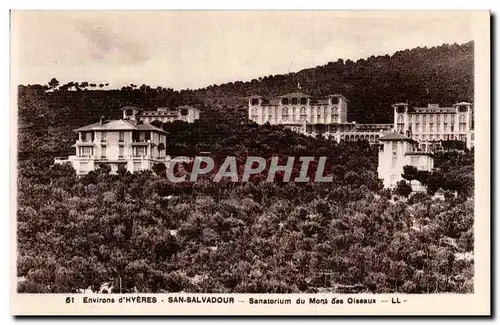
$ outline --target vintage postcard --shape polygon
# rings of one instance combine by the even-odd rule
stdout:
[[[32,11],[12,10],[11,15],[11,182],[11,314],[20,315],[491,315],[490,283],[490,11]]]

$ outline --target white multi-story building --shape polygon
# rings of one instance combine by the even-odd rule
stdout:
[[[78,138],[74,146],[76,149],[76,155],[68,157],[68,159],[56,159],[56,163],[70,162],[78,174],[85,174],[97,168],[101,163],[111,167],[111,172],[115,173],[121,165],[131,172],[140,170],[151,169],[155,163],[166,163],[168,157],[166,155],[166,132],[150,124],[134,120],[118,120],[106,121],[102,116],[100,121],[74,130],[78,134]]]
[[[347,111],[348,99],[341,95],[337,94],[328,96],[324,98],[313,98],[309,95],[299,92],[293,92],[282,96],[266,98],[258,95],[251,96],[248,103],[249,107],[248,116],[249,120],[260,124],[264,124],[268,123],[272,125],[278,124],[283,125],[287,128],[299,133],[311,136],[322,135],[328,138],[334,138],[337,142],[344,141],[348,141],[367,140],[373,144],[377,143],[379,137],[388,132],[392,131],[393,124],[358,124],[354,122],[347,122]]]
[[[123,108],[124,114],[124,118],[133,118],[138,119],[146,123],[151,123],[157,121],[164,123],[176,121],[183,121],[188,123],[192,123],[200,118],[200,109],[193,107],[184,105],[174,108],[161,107],[156,110],[143,110],[139,108],[131,106]]]
[[[345,123],[347,120],[347,104],[348,100],[342,95],[331,95],[324,98],[313,99],[310,95],[298,92],[293,92],[282,96],[266,98],[261,96],[256,95],[249,98],[249,112],[248,119],[262,125],[266,123],[272,124],[301,125],[305,123],[316,124]]]
[[[465,102],[461,102],[449,107],[441,107],[437,104],[430,104],[426,107],[410,107],[405,103],[400,103],[392,105],[394,109],[394,129],[406,135],[407,131],[411,131],[411,137],[419,142],[420,149],[431,150],[431,148],[440,146],[441,141],[454,140],[465,142],[467,147],[470,148],[474,146],[473,104]]]
[[[378,178],[383,180],[384,187],[389,188],[394,188],[399,181],[403,180],[404,166],[408,165],[413,166],[422,171],[431,171],[434,167],[434,160],[431,153],[418,150],[418,142],[398,132],[393,132],[379,138],[380,146],[379,144],[378,167]],[[421,191],[425,190],[424,186],[414,179],[411,183],[413,191]]]

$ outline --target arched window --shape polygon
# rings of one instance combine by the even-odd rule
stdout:
[[[307,105],[307,98],[301,98],[300,101],[301,104],[303,105]]]
[[[291,105],[296,105],[298,103],[298,99],[296,98],[292,98],[291,103],[293,104]]]
[[[284,115],[288,115],[288,108],[286,107],[285,106],[282,110],[282,114]]]

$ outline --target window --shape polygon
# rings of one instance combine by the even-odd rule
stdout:
[[[259,99],[257,98],[253,98],[251,101],[251,105],[254,106],[259,105]]]
[[[448,132],[448,123],[444,123],[443,126],[443,132]]]
[[[307,105],[307,98],[301,98],[300,100],[300,104],[305,105]]]
[[[430,122],[429,127],[430,132],[434,132],[434,125],[435,124],[431,123]]]
[[[145,141],[150,141],[151,139],[151,132],[145,132]]]
[[[400,113],[404,113],[405,111],[405,106],[398,106],[397,108],[397,112]]]
[[[123,145],[119,145],[119,158],[123,158],[124,156],[124,147]]]
[[[465,105],[460,105],[459,108],[459,112],[467,112],[467,106]]]
[[[292,98],[291,103],[293,104],[291,105],[296,105],[298,103],[298,99],[296,98]]]
[[[420,125],[421,124],[417,123],[415,125],[415,132],[420,132]]]
[[[182,110],[181,108],[181,115],[183,116],[187,116],[189,112],[187,108],[183,108]]]
[[[86,142],[87,140],[87,133],[85,132],[81,132],[81,140],[82,142]]]
[[[286,107],[285,106],[282,110],[282,115],[284,116],[288,116],[288,108]]]
[[[133,110],[131,109],[127,109],[126,112],[126,116],[132,116],[133,114]]]
[[[80,156],[87,157],[91,156],[93,153],[93,151],[91,147],[81,147],[80,150]]]
[[[284,105],[288,105],[288,98],[283,98],[282,101],[283,106]]]
[[[136,150],[136,156],[142,156],[146,155],[146,148],[144,147],[137,147],[135,148]]]
[[[101,147],[101,158],[104,159],[106,158],[106,147],[107,146],[103,145]]]
[[[104,142],[106,141],[107,134],[104,130],[102,133],[101,131],[101,141]]]
[[[305,107],[301,107],[300,110],[300,114],[303,115],[307,115],[306,110],[306,108]]]
[[[124,133],[125,132],[121,131],[119,133],[119,142],[124,142]]]
[[[459,119],[459,132],[465,132],[466,130],[466,118],[465,114],[460,114]]]
[[[339,104],[339,98],[337,97],[334,97],[330,98],[330,100],[331,104],[335,105]]]

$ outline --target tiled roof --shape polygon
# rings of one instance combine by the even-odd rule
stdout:
[[[312,96],[299,92],[294,92],[280,96],[277,97],[281,98],[285,98],[300,97],[310,97]]]
[[[163,130],[152,125],[147,123],[138,124],[131,120],[113,120],[109,121],[105,121],[101,126],[100,122],[93,123],[73,130],[76,132],[85,131],[101,131],[132,130],[155,131],[167,134],[169,134]]]
[[[140,123],[142,124],[137,124],[136,127],[137,130],[146,131],[156,131],[162,133],[168,134],[169,133],[165,131],[148,123]]]
[[[379,138],[379,141],[406,141],[415,142],[412,139],[404,135],[397,132],[393,132]]]
[[[126,121],[122,120],[113,120],[111,121],[104,121],[101,126],[101,122],[99,122],[93,123],[74,130],[76,131],[82,131],[103,130],[134,130],[135,128],[134,126]]]

